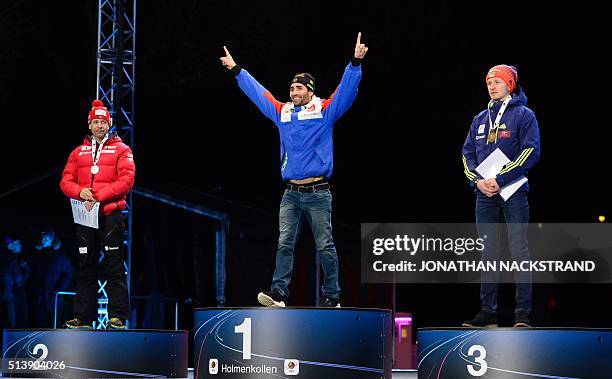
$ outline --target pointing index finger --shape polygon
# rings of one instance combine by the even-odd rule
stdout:
[[[230,56],[231,55],[225,45],[223,47],[226,54],[226,56]]]
[[[361,32],[358,32],[356,44],[359,45],[361,44]]]

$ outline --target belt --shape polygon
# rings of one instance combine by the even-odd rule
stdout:
[[[330,187],[329,183],[325,183],[309,186],[302,186],[289,183],[288,183],[286,187],[286,190],[294,192],[309,193],[320,190],[326,190],[330,188]]]

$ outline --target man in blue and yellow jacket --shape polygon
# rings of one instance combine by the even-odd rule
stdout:
[[[339,307],[338,260],[332,236],[331,215],[331,197],[328,180],[333,174],[333,125],[350,107],[356,97],[361,76],[361,62],[368,49],[361,41],[361,32],[357,37],[354,56],[346,68],[339,86],[329,99],[322,99],[314,95],[315,83],[313,76],[307,73],[296,73],[290,84],[290,102],[280,102],[245,70],[236,64],[225,46],[225,56],[220,58],[221,63],[235,74],[239,87],[260,110],[268,118],[277,126],[280,136],[280,164],[281,174],[287,185],[280,205],[279,220],[280,231],[275,270],[270,291],[260,292],[257,300],[264,306],[284,307],[289,294],[289,287],[293,266],[294,248],[304,219],[310,224],[324,273],[320,306],[327,307]]]
[[[527,239],[527,224],[529,220],[529,208],[527,194],[529,188],[527,181],[511,196],[505,201],[499,194],[501,189],[527,176],[530,169],[540,160],[540,140],[538,124],[533,111],[526,106],[527,99],[521,88],[517,84],[517,71],[513,66],[499,65],[491,68],[486,77],[487,88],[491,99],[486,110],[482,111],[474,118],[462,149],[464,173],[476,191],[476,221],[480,235],[497,236],[497,225],[505,221],[508,232],[509,251],[514,261],[530,260]],[[497,300],[499,273],[482,273],[480,294],[481,310],[474,319],[464,322],[464,326],[477,327],[497,325]],[[516,274],[516,302],[514,327],[530,326],[529,315],[532,305],[532,281],[530,273],[522,272]],[[511,160],[504,166],[495,178],[483,179],[476,171],[476,167],[498,148]],[[482,260],[495,260],[499,258],[500,248],[497,238],[489,238],[482,253]]]

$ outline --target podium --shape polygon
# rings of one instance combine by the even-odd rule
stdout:
[[[26,330],[3,330],[2,377],[59,377],[80,378],[103,377],[107,378],[118,377],[126,378],[187,377],[188,349],[188,331],[136,330],[114,331],[106,330],[30,329]]]
[[[419,377],[445,379],[468,378],[504,379],[519,378],[595,379],[612,378],[612,330],[608,329],[538,328],[500,328],[484,329],[462,328],[424,328],[418,330],[419,349],[418,354],[418,367]]]
[[[211,308],[195,310],[194,378],[265,378],[280,377],[354,379],[391,379],[392,365],[392,320],[391,311],[376,309],[340,308]]]

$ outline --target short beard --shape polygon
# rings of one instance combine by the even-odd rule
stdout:
[[[307,100],[303,98],[302,97],[302,102],[301,100],[300,104],[295,104],[297,103],[293,102],[295,106],[303,106],[309,103],[312,99],[312,96],[311,98]]]

